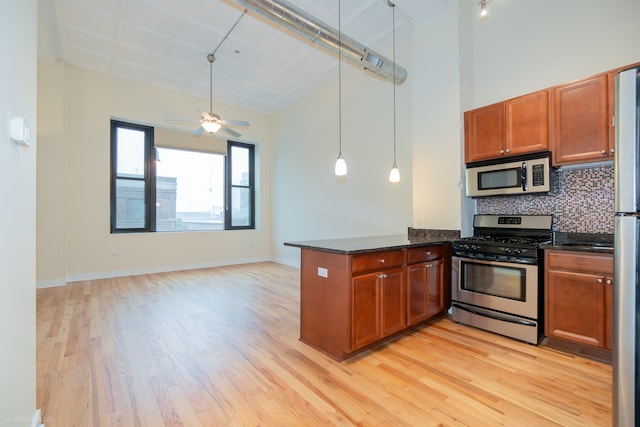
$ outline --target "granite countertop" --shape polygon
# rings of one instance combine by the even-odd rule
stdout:
[[[303,249],[310,249],[328,252],[344,254],[355,254],[407,248],[415,246],[420,246],[442,244],[451,240],[442,235],[434,236],[418,236],[396,235],[389,235],[387,236],[379,236],[352,238],[318,240],[314,240],[293,242],[284,242],[285,246],[297,247]]]
[[[547,249],[573,251],[601,253],[608,254],[613,254],[614,238],[613,234],[601,234],[579,233],[555,232],[553,242],[548,244],[541,245],[541,249]]]

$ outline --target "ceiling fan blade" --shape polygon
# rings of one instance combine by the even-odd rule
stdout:
[[[171,123],[180,123],[189,124],[200,123],[200,121],[198,120],[190,119],[192,120],[182,119],[167,119],[164,121]]]
[[[224,125],[235,126],[243,126],[247,127],[250,126],[249,122],[245,121],[231,120],[220,120],[220,123]]]
[[[225,127],[221,127],[220,130],[225,132],[235,137],[237,137],[241,136],[241,134],[232,129]]]
[[[203,134],[204,130],[205,129],[201,126],[193,132],[194,137],[195,136],[199,136]]]

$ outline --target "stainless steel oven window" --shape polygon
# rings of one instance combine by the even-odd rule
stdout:
[[[491,265],[462,261],[460,286],[462,290],[505,298],[518,301],[526,301],[526,272],[525,268],[519,268],[508,266],[503,266]]]

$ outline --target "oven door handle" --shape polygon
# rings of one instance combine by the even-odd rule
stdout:
[[[503,317],[478,310],[475,310],[466,306],[463,306],[455,302],[451,305],[454,307],[471,313],[477,315],[490,318],[496,320],[503,321],[526,326],[530,326],[535,327],[536,323],[522,319],[518,319]]]

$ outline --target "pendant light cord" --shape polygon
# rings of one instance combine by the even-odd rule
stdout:
[[[395,35],[395,4],[389,1],[389,4],[392,8],[392,45],[393,53],[392,52],[393,59],[393,90],[393,140],[394,162],[393,167],[396,168],[397,167],[396,162],[396,58]]]
[[[339,156],[342,156],[341,148],[342,144],[342,109],[341,94],[342,90],[341,79],[341,53],[342,49],[341,36],[341,0],[338,0],[338,49],[339,61],[338,66],[339,76],[339,80],[338,84],[339,88]]]

